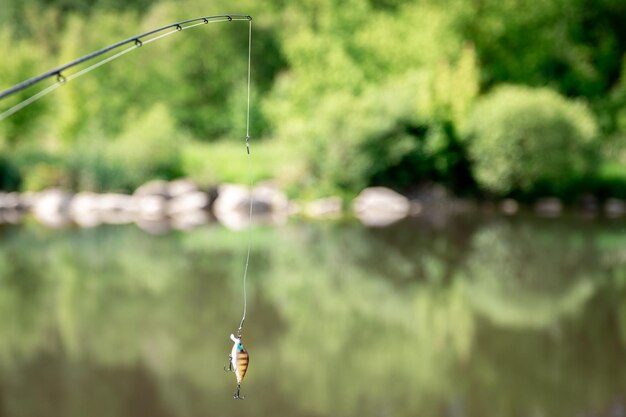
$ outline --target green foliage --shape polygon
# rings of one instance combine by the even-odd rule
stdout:
[[[426,80],[414,89],[417,99],[418,126],[411,126],[410,132],[414,136],[415,148],[409,153],[397,164],[388,166],[373,177],[373,183],[409,188],[420,180],[432,180],[444,183],[456,192],[465,194],[472,193],[475,189],[473,177],[469,170],[466,151],[460,140],[458,131],[465,123],[470,109],[478,94],[478,68],[473,47],[464,47],[455,62],[441,62],[431,71],[427,73]]]
[[[6,58],[0,67],[1,88],[145,30],[193,16],[226,12],[253,14],[251,138],[272,138],[262,152],[290,155],[286,170],[264,169],[260,179],[270,175],[294,192],[307,194],[352,193],[372,183],[410,189],[423,180],[442,182],[457,192],[474,193],[478,166],[469,164],[467,142],[460,136],[479,127],[475,117],[468,128],[468,113],[482,93],[506,83],[546,88],[589,104],[597,123],[597,171],[589,171],[590,159],[585,147],[571,147],[571,170],[510,180],[508,185],[484,185],[493,192],[560,193],[572,197],[584,190],[603,196],[619,195],[625,182],[617,167],[624,163],[623,144],[626,138],[626,34],[620,18],[624,13],[624,3],[617,0],[563,0],[532,3],[526,0],[468,2],[460,0],[346,0],[275,1],[265,5],[251,0],[215,0],[208,11],[204,0],[156,1],[98,0],[87,5],[76,0],[6,0],[0,10],[0,51]],[[0,123],[0,141],[9,162],[25,154],[50,154],[32,166],[18,164],[22,186],[37,188],[58,183],[76,187],[126,189],[146,175],[170,176],[177,172],[212,181],[247,181],[245,174],[220,161],[207,168],[192,151],[212,152],[198,142],[243,140],[245,130],[247,26],[245,22],[214,24],[176,34],[135,51],[69,84]],[[160,107],[172,129],[189,138],[183,162],[155,161],[151,168],[131,168],[121,151],[133,139],[119,140],[154,107]],[[1,103],[3,109],[39,90],[35,88]],[[511,172],[536,171],[535,167],[518,168],[511,158],[512,166],[497,169]],[[557,143],[571,133],[565,128],[545,143]],[[229,145],[216,145],[215,155],[229,154]],[[548,112],[537,112],[537,124],[545,124]],[[555,106],[563,112],[557,100],[544,100],[543,107]],[[585,114],[580,125],[593,124]],[[542,152],[541,146],[527,152]],[[550,128],[540,134],[551,136]]]
[[[621,18],[626,12],[626,3],[618,0],[604,0],[591,2],[587,0],[568,0],[532,2],[525,0],[515,0],[503,2],[498,0],[485,0],[481,5],[470,10],[460,23],[464,31],[476,45],[481,61],[485,64],[484,73],[488,85],[500,82],[523,83],[533,85],[552,85],[566,95],[584,95],[590,97],[601,97],[609,91],[619,75],[622,56],[626,50],[626,33]]]
[[[116,179],[120,182],[116,188],[132,189],[138,186],[148,178],[154,178],[171,179],[182,174],[181,169],[180,150],[184,145],[185,137],[178,131],[173,118],[164,105],[156,105],[134,120],[129,120],[124,131],[108,148],[106,158],[111,163],[121,164],[120,171],[124,173],[124,177]]]
[[[478,72],[473,48],[463,46],[453,27],[453,18],[442,9],[425,4],[407,4],[400,7],[370,9],[363,3],[332,4],[322,2],[300,6],[311,15],[299,14],[292,24],[287,26],[282,39],[291,70],[280,79],[265,108],[278,137],[300,147],[308,167],[296,181],[308,188],[316,188],[315,193],[355,192],[379,178],[405,176],[388,173],[400,165],[411,165],[412,172],[405,182],[413,182],[434,173],[449,176],[452,171],[446,164],[433,162],[432,158],[449,152],[453,137],[437,142],[437,129],[447,123],[459,124],[463,121],[478,91]],[[414,31],[415,21],[420,21],[420,31]],[[426,136],[419,134],[421,130],[433,133]]]
[[[509,1],[488,0],[480,2],[480,7],[469,7],[457,20],[458,27],[467,39],[475,45],[481,65],[482,85],[489,88],[505,83],[551,88],[568,97],[583,97],[589,104],[596,116],[603,136],[611,136],[616,132],[619,109],[624,107],[624,100],[617,100],[614,94],[624,67],[623,58],[626,53],[626,29],[622,16],[626,15],[626,2],[619,0],[567,0],[545,1],[513,0]]]
[[[0,89],[8,88],[24,80],[24,74],[33,73],[45,68],[39,60],[43,59],[44,54],[38,45],[25,41],[17,39],[9,27],[0,27],[0,54],[4,57],[0,66]],[[40,133],[38,129],[40,120],[48,108],[45,102],[36,102],[0,123],[0,144],[12,145],[19,141],[24,141],[36,134]],[[8,108],[30,97],[34,93],[32,88],[17,94],[2,102],[3,109]]]
[[[341,91],[357,94],[370,84],[383,82],[421,67],[432,67],[457,56],[461,46],[461,39],[452,29],[452,23],[449,14],[439,8],[418,4],[409,4],[398,10],[372,10],[363,2],[332,2],[328,1],[291,7],[287,9],[286,16],[289,20],[280,28],[281,40],[290,71],[278,83],[277,100],[289,99],[288,103],[282,103],[287,109],[274,117],[298,116],[307,111],[314,112],[316,104],[323,103],[326,94]],[[420,31],[414,31],[416,21],[420,21]]]
[[[11,161],[12,159],[18,168],[19,178],[22,190],[35,191],[39,191],[49,187],[53,187],[67,184],[67,179],[64,162],[60,156],[41,150],[34,150],[29,147],[21,147],[20,149],[13,150],[9,153]]]
[[[182,175],[182,165],[181,150],[187,139],[176,127],[173,119],[165,106],[156,105],[132,119],[128,119],[121,134],[112,140],[105,140],[97,130],[92,131],[90,136],[74,147],[68,147],[56,152],[34,151],[27,147],[20,147],[11,152],[11,159],[16,161],[23,189],[36,191],[55,186],[61,186],[72,190],[111,191],[131,191],[148,180],[153,178],[172,179]]]
[[[20,188],[21,182],[21,178],[19,172],[19,168],[14,160],[3,155],[0,155],[0,190],[16,191]]]
[[[188,144],[181,150],[182,170],[186,176],[202,184],[214,185],[223,182],[235,183],[239,182],[248,183],[247,173],[248,173],[246,149],[244,139],[237,141],[221,141],[216,143],[194,142]],[[290,178],[303,170],[301,164],[294,150],[288,143],[275,140],[256,141],[253,137],[251,145],[252,179],[254,183],[271,180],[285,186],[289,185]]]
[[[358,98],[345,93],[329,95],[324,105],[304,127],[299,139],[305,139],[304,148],[310,168],[316,181],[320,181],[322,190],[329,193],[334,185],[343,190],[355,191],[367,185],[369,179],[376,173],[397,162],[415,147],[414,138],[406,131],[415,117],[415,96],[412,90],[403,83],[399,85],[372,88]]]
[[[548,89],[535,89],[513,86],[499,87],[480,100],[476,105],[469,119],[466,132],[469,150],[477,180],[484,189],[501,194],[517,191],[529,192],[543,183],[548,184],[549,191],[560,194],[574,178],[580,177],[591,171],[597,150],[597,128],[592,113],[581,103],[569,101]]]

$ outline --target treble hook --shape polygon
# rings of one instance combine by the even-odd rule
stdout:
[[[229,356],[228,369],[225,365],[223,368],[225,372],[233,372],[232,357],[230,354]]]
[[[233,397],[234,399],[238,399],[241,400],[245,399],[245,396],[241,396],[240,393],[240,384],[237,384],[237,390]]]

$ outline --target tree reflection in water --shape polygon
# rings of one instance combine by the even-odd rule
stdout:
[[[624,407],[626,382],[626,238],[624,224],[567,220],[459,218],[442,229],[409,222],[382,229],[367,229],[355,223],[321,224],[297,223],[274,229],[255,229],[249,288],[249,316],[246,339],[253,360],[246,384],[247,401],[232,403],[232,380],[221,373],[230,347],[228,337],[240,311],[242,262],[246,235],[214,226],[155,238],[132,227],[53,231],[31,226],[0,229],[0,415],[14,416],[159,416],[226,415],[248,411],[258,415],[327,416],[413,415],[550,416],[595,415]]]

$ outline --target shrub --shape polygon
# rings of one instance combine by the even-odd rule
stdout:
[[[488,191],[500,194],[507,194],[514,192],[531,193],[541,187],[544,192],[562,194],[571,183],[590,172],[597,152],[594,139],[597,133],[597,127],[593,116],[584,104],[566,99],[549,89],[543,88],[536,89],[516,86],[503,86],[484,96],[475,106],[469,117],[465,132],[475,177],[481,187]]]
[[[417,137],[416,131],[421,134],[423,128],[462,118],[475,93],[476,70],[473,50],[462,47],[463,41],[454,29],[454,14],[449,8],[443,9],[419,2],[410,2],[391,8],[372,8],[369,2],[351,1],[345,2],[304,3],[293,7],[290,17],[281,28],[283,50],[290,69],[278,78],[271,95],[264,102],[264,111],[277,137],[299,147],[306,166],[294,180],[300,190],[308,189],[315,194],[340,193],[353,193],[379,179],[390,182],[411,183],[423,172],[424,158],[446,149],[425,149],[427,140]],[[420,21],[420,31],[415,31],[416,21]],[[400,171],[393,168],[402,164]]]
[[[108,191],[132,191],[143,183],[154,178],[171,179],[182,175],[181,149],[184,140],[175,125],[172,117],[164,105],[156,104],[144,113],[129,117],[120,136],[112,140],[108,141],[94,134],[93,138],[82,137],[79,144],[65,156],[66,187],[79,190]]]
[[[178,130],[172,117],[165,106],[161,104],[157,104],[127,124],[124,131],[118,138],[108,145],[107,154],[105,160],[109,168],[113,167],[113,172],[120,172],[117,176],[110,178],[111,182],[106,188],[131,190],[137,187],[147,180],[156,178],[171,179],[182,175],[181,149],[185,142],[185,138]]]
[[[416,106],[415,85],[409,82],[370,88],[359,97],[343,92],[325,95],[324,103],[309,120],[303,121],[297,136],[301,139],[306,139],[302,144],[303,154],[308,165],[309,180],[304,179],[305,185],[313,185],[322,194],[341,191],[350,192],[359,190],[366,186],[373,175],[398,162],[415,148],[415,141],[407,129],[416,119],[415,113]]]

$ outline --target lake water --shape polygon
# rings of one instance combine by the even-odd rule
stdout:
[[[542,219],[522,215],[514,217],[458,217],[436,227],[414,219],[385,228],[368,229],[355,222],[303,223],[254,230],[248,287],[248,315],[243,340],[250,354],[250,366],[241,390],[247,400],[234,402],[235,375],[223,372],[232,344],[227,336],[239,325],[242,306],[242,278],[247,234],[213,226],[154,237],[133,226],[53,230],[32,224],[0,228],[0,416],[108,416],[454,416],[608,416],[626,416],[626,220]]]

